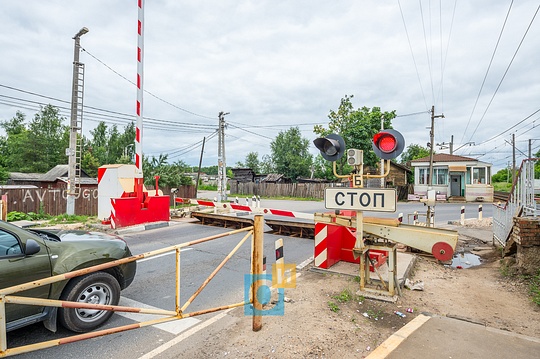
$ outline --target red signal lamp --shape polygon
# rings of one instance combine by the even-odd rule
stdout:
[[[383,159],[393,159],[399,156],[402,152],[405,146],[405,142],[403,137],[401,133],[397,131],[392,129],[388,129],[379,132],[373,136],[373,141],[372,145],[373,149],[377,156]]]

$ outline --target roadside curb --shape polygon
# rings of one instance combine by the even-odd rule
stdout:
[[[136,232],[161,228],[171,226],[178,224],[178,222],[152,222],[154,223],[150,223],[138,225],[127,227],[122,228],[114,231],[115,234],[120,235]]]
[[[393,351],[406,339],[424,324],[432,317],[422,314],[420,314],[388,338],[379,346],[375,350],[369,354],[366,358],[367,359],[385,358]]]

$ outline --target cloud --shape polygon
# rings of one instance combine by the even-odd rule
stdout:
[[[500,133],[538,109],[540,70],[535,62],[540,56],[538,21],[533,22],[502,84],[496,90],[538,6],[533,0],[513,4],[504,32],[480,96],[479,91],[509,6],[506,1],[442,2],[442,9],[436,3],[403,1],[361,2],[352,0],[335,2],[289,1],[162,1],[145,1],[144,87],[154,95],[144,94],[144,115],[162,121],[161,131],[153,124],[145,124],[143,143],[145,153],[157,153],[196,144],[215,131],[209,127],[192,133],[182,122],[216,126],[219,111],[231,112],[226,118],[231,124],[226,131],[227,163],[241,162],[249,151],[258,151],[260,156],[270,152],[270,139],[292,126],[301,124],[302,135],[313,140],[312,123],[327,123],[329,110],[338,108],[341,97],[352,94],[355,107],[380,107],[384,111],[396,110],[398,115],[427,111],[435,104],[436,113],[444,113],[446,118],[436,120],[435,142],[448,142],[453,134],[456,148],[469,140],[480,143]],[[136,89],[132,82],[136,79],[137,13],[136,2],[116,1],[29,1],[4,3],[0,19],[0,42],[4,55],[0,58],[1,84],[70,102],[74,35],[84,25],[91,31],[80,39],[84,50],[80,56],[85,65],[84,105],[134,116]],[[395,118],[393,125],[404,134],[407,143],[425,144],[429,139],[430,118],[427,114]],[[532,117],[517,134],[520,140],[540,137]],[[217,142],[215,138],[206,144],[204,165],[217,164]],[[0,99],[0,120],[11,118],[19,107]],[[0,95],[17,97],[26,100],[53,101],[0,87]],[[510,138],[510,131],[478,151],[489,152]],[[180,156],[187,163],[198,163],[200,146]],[[501,166],[509,152],[479,158]],[[89,118],[84,124],[85,133],[97,125],[96,118]],[[179,122],[178,127],[165,126],[166,121]],[[32,117],[36,109],[22,109]],[[111,114],[105,120],[114,121],[115,115]]]

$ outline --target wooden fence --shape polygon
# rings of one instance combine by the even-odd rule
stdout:
[[[67,205],[67,200],[66,191],[61,189],[26,188],[24,189],[0,189],[0,195],[7,195],[7,212],[16,211],[26,213],[32,212],[37,213],[43,213],[55,216],[66,213]],[[75,201],[75,215],[83,215],[96,216],[98,212],[98,188],[91,189],[83,189]],[[180,186],[178,189],[177,197],[188,198],[195,198],[195,186]],[[163,188],[164,195],[170,195],[170,188]],[[150,195],[155,195],[151,188],[147,187]],[[170,205],[173,206],[173,196],[171,195]]]
[[[250,196],[255,195],[266,197],[289,197],[306,198],[323,199],[325,189],[333,186],[333,184],[325,183],[290,183],[286,184],[266,183],[255,183],[251,182],[239,183],[231,181],[230,184],[230,192],[234,194]],[[398,200],[406,200],[409,193],[413,193],[413,185],[408,185],[406,186],[398,186],[396,189]]]
[[[43,213],[55,216],[66,213],[67,205],[67,194],[65,190],[61,189],[25,188],[27,189],[0,189],[0,195],[7,194],[7,212],[15,211],[27,213],[31,212],[38,213]],[[78,215],[97,215],[98,197],[98,191],[96,187],[92,189],[82,189],[80,194],[75,201],[75,213]]]

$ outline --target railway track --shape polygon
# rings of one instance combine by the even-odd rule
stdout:
[[[271,228],[273,234],[284,235],[294,237],[314,239],[315,222],[310,223],[302,221],[289,220],[267,219],[265,217],[265,224]],[[192,212],[191,216],[198,219],[202,225],[218,226],[226,228],[230,228],[239,229],[253,225],[253,220],[250,218],[207,213],[197,212]]]
[[[508,199],[510,194],[509,192],[499,191],[494,191],[493,198],[494,202],[506,202]]]

